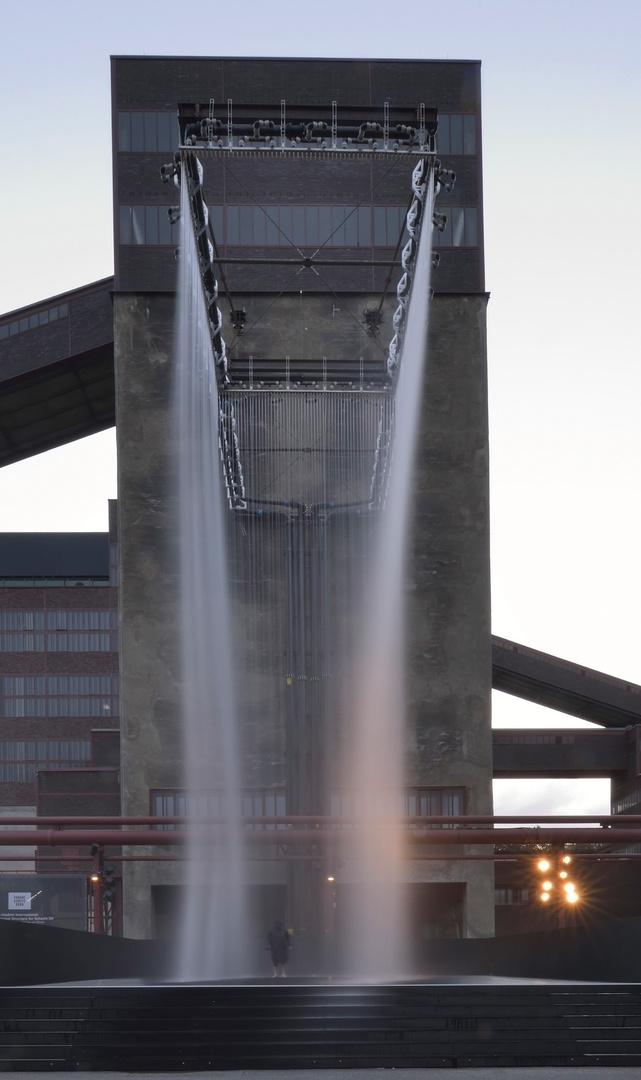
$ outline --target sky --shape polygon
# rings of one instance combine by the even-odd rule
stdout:
[[[641,609],[641,500],[638,493],[641,464],[641,376],[638,308],[641,202],[636,191],[641,170],[641,5],[635,0],[515,0],[407,0],[400,10],[377,0],[326,0],[320,8],[292,2],[245,0],[241,14],[226,18],[224,7],[193,0],[183,20],[177,7],[144,0],[87,5],[85,1],[0,0],[0,138],[6,154],[0,203],[0,311],[5,312],[113,274],[109,55],[203,55],[474,59],[482,60],[483,151],[490,414],[493,633],[641,684],[639,613]],[[116,495],[114,433],[107,432],[0,470],[0,531],[101,531],[107,528],[106,500]],[[602,813],[609,806],[606,781],[500,781],[495,784],[496,812]],[[581,722],[494,692],[494,726],[583,726]]]

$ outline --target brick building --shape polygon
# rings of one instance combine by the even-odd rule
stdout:
[[[62,815],[118,813],[119,658],[115,504],[111,505],[111,532],[107,534],[21,533],[0,535],[0,815]],[[71,852],[67,852],[67,863],[76,868]],[[15,853],[33,856],[33,847]],[[11,862],[5,861],[2,869],[11,869]]]

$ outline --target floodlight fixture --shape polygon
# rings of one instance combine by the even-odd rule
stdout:
[[[452,170],[440,168],[436,174],[436,178],[446,193],[451,193],[454,187],[456,179],[456,173]]]
[[[162,183],[168,183],[170,179],[176,175],[178,171],[177,164],[174,162],[173,162],[160,166],[160,175]]]

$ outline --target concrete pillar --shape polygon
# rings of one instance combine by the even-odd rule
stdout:
[[[488,437],[485,296],[437,296],[431,302],[428,358],[415,471],[413,516],[408,581],[408,781],[419,786],[465,786],[467,813],[492,813],[491,668]],[[430,881],[467,881],[467,936],[493,935],[494,917],[493,863],[455,863],[416,863],[414,876],[422,865]]]
[[[178,635],[172,542],[174,538],[175,506],[169,488],[172,437],[169,413],[170,404],[174,321],[174,297],[167,295],[116,295],[114,302],[120,558],[120,645],[122,760],[122,811],[124,815],[147,815],[151,789],[180,787],[181,746],[178,710]],[[145,938],[152,935],[151,884],[179,880],[179,863],[124,863],[124,936]],[[156,854],[172,849],[136,849],[137,853]]]

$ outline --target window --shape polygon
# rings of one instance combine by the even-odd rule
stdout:
[[[118,150],[126,152],[163,152],[176,150],[179,143],[179,131],[176,111],[169,112],[119,112],[118,117]]]
[[[15,741],[0,741],[0,781],[26,782],[34,780],[38,769],[54,768],[86,767],[90,765],[90,740],[46,740]]]
[[[46,651],[71,651],[75,652],[94,651],[117,651],[117,633],[69,633],[47,634],[46,639]]]
[[[612,814],[621,814],[625,813],[633,808],[637,808],[641,802],[641,788],[635,787],[632,791],[612,801]]]
[[[39,741],[0,741],[0,781],[13,781],[21,782],[34,780],[37,767],[44,767],[48,759],[46,739]]]
[[[113,543],[109,545],[109,584],[116,586],[119,584],[119,549],[118,544]]]
[[[21,587],[30,587],[34,586],[45,587],[64,587],[80,585],[100,587],[106,586],[110,584],[109,578],[105,576],[97,578],[81,578],[77,577],[69,578],[17,577],[0,577],[0,586]]]
[[[286,812],[285,792],[276,790],[269,789],[265,790],[257,790],[243,793],[243,816],[248,817],[261,817],[284,816]],[[251,823],[245,827],[249,830],[269,830],[284,829],[286,825]]]
[[[4,634],[0,634],[0,651],[9,652],[21,652],[44,651],[44,635],[24,633]]]
[[[561,736],[552,734],[546,735],[527,735],[519,736],[511,735],[507,736],[503,735],[494,735],[495,740],[498,744],[509,745],[519,745],[558,744],[569,745],[575,743],[575,736],[571,735],[567,735]]]
[[[45,678],[41,676],[5,676],[0,679],[0,716],[7,717],[38,717],[47,715],[46,711],[45,690]]]
[[[39,630],[44,628],[44,613],[39,611],[34,612],[26,611],[17,612],[3,611],[0,614],[0,630],[23,631]]]
[[[334,792],[332,796],[332,816],[358,817],[373,809],[379,813],[386,808],[391,815],[397,813],[404,817],[457,816],[465,814],[465,787],[451,788],[411,788],[399,794],[392,806],[382,807],[378,798],[369,794],[365,795],[351,791]],[[422,827],[413,824],[411,828]]]
[[[5,676],[0,679],[0,693],[7,695],[44,694],[46,683],[44,676]]]
[[[399,813],[402,817],[431,816],[456,816],[465,814],[465,787],[451,788],[411,788],[399,794],[391,808],[391,813]],[[150,811],[153,816],[164,817],[183,816],[222,817],[226,816],[226,799],[222,793],[210,792],[194,796],[179,790],[156,790],[150,792]],[[243,817],[280,817],[286,815],[286,798],[284,789],[246,789],[241,796],[242,801],[240,809]],[[356,817],[367,811],[374,804],[377,811],[381,810],[380,801],[348,791],[332,793],[331,808],[332,816]],[[287,828],[286,824],[262,823],[246,823],[246,830],[279,830]],[[168,825],[157,827],[169,829],[177,826]],[[452,827],[445,825],[433,827]]]
[[[6,323],[0,326],[0,340],[28,330],[33,329],[53,321],[67,317],[69,313],[68,303],[64,303],[45,310],[36,314]]]
[[[49,740],[49,768],[81,767],[90,765],[90,740]]]
[[[447,223],[443,232],[433,229],[433,246],[437,249],[453,247],[478,247],[478,222],[477,207],[457,207],[449,205],[441,207],[447,218]]]
[[[122,112],[118,113],[118,150],[124,152],[164,152],[177,150],[179,142],[179,131],[176,111],[158,112]],[[460,155],[474,155],[476,151],[476,118],[474,114],[452,114],[440,113],[438,119],[438,129],[436,137],[437,152],[441,154]]]
[[[65,676],[49,676],[47,681],[49,694],[75,694],[79,693],[90,694],[99,694],[118,693],[119,678],[115,675],[84,676],[63,675]]]
[[[0,699],[0,715],[7,717],[29,717],[46,716],[45,698],[35,698],[18,697],[10,698]]]
[[[438,154],[447,155],[476,155],[475,115],[446,114],[440,113],[438,117],[438,128],[436,138],[436,149]]]
[[[168,206],[128,206],[122,205],[119,210],[120,232],[120,243],[124,245],[138,245],[147,244],[176,246],[179,242],[179,225],[171,225],[167,214]]]
[[[45,617],[43,612],[0,612],[0,629],[19,631],[12,633],[0,633],[0,651],[11,652],[52,651],[116,651],[118,647],[117,616],[115,611],[63,611],[46,612],[46,626],[48,630],[54,628],[61,629],[66,632],[48,634],[25,632],[44,628]],[[75,633],[76,630],[105,631],[100,633]]]
[[[163,817],[184,816],[223,817],[227,814],[227,800],[221,793],[213,792],[195,796],[175,791],[150,791],[150,811],[153,816]],[[243,792],[239,809],[244,817],[268,817],[285,815],[285,793],[280,789],[255,789]],[[283,824],[273,824],[248,823],[245,828],[249,831],[256,830],[281,830],[287,827]],[[178,827],[171,824],[157,827],[169,830]]]
[[[495,888],[495,905],[500,906],[525,905],[529,903],[529,890],[525,888]]]
[[[513,736],[511,740],[513,744],[539,745],[548,744],[554,744],[558,741],[555,735],[528,735],[526,736]]]
[[[111,717],[114,713],[114,704],[111,698],[54,697],[49,699],[49,716],[94,717]],[[117,707],[114,715],[117,716]]]
[[[457,816],[465,814],[465,788],[409,789],[406,795],[406,816]]]
[[[46,628],[50,630],[108,630],[117,628],[117,612],[108,610],[96,611],[47,611]]]
[[[108,719],[119,716],[118,675],[85,676],[64,675],[60,676],[6,676],[0,678],[0,717],[33,717],[51,716],[94,717]]]
[[[222,245],[255,247],[268,246],[287,248],[292,245],[309,248],[362,247],[377,246],[395,248],[404,229],[407,205],[341,206],[269,206],[263,209],[254,205],[233,205],[209,207],[212,228],[217,239]],[[166,206],[122,206],[120,210],[120,242],[124,245],[171,245],[175,247],[179,242],[179,225],[169,225]],[[435,247],[475,247],[478,243],[477,209],[473,207],[459,207],[447,205],[446,210],[448,221],[443,234],[434,229],[433,242]]]

